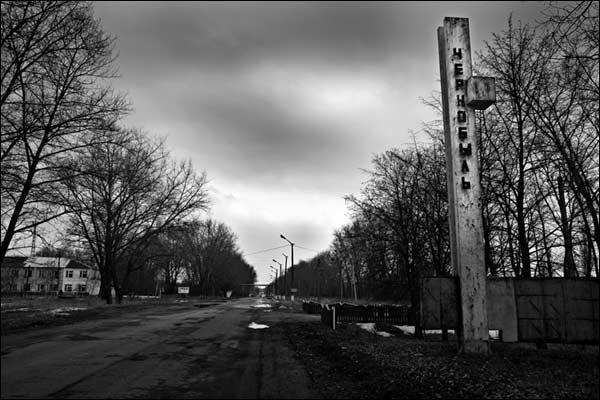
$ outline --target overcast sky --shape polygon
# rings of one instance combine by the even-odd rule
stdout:
[[[533,23],[545,6],[543,2],[452,2],[334,3],[166,2],[97,2],[94,9],[105,30],[115,35],[121,76],[114,86],[128,93],[135,111],[125,119],[125,125],[139,127],[152,134],[165,135],[175,157],[192,160],[197,170],[208,173],[213,204],[210,216],[229,225],[239,237],[239,245],[247,260],[257,270],[259,283],[269,281],[268,265],[273,257],[283,262],[282,250],[289,254],[290,247],[254,255],[258,251],[287,244],[278,235],[282,233],[299,246],[320,251],[329,248],[333,231],[349,221],[343,196],[358,192],[366,176],[360,169],[369,168],[372,155],[410,143],[412,131],[422,140],[421,123],[437,117],[417,100],[439,89],[436,29],[446,16],[469,17],[473,50],[479,50],[492,33],[503,30],[511,11],[514,19]],[[295,261],[312,257],[316,252],[295,247]]]

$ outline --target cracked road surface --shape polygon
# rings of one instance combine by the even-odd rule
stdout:
[[[70,325],[18,333],[2,336],[1,379],[1,398],[160,398],[314,398],[320,396],[311,391],[311,381],[303,365],[296,360],[277,327],[278,322],[286,320],[315,320],[316,316],[270,309],[272,302],[262,299],[248,298],[210,305],[189,302],[165,306],[156,306],[111,318],[74,323]],[[271,328],[257,330],[247,328],[251,322],[269,325]]]

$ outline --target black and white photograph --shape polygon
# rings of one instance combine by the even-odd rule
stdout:
[[[590,1],[41,1],[1,1],[0,47],[1,399],[600,399],[600,2]]]

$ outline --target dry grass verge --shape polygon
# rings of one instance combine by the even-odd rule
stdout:
[[[305,364],[316,386],[324,398],[595,398],[599,398],[599,362],[597,348],[584,352],[575,347],[565,350],[540,350],[494,342],[491,355],[457,355],[455,342],[426,341],[408,337],[381,337],[353,327],[346,327],[334,331],[318,323],[290,323],[281,326],[299,358]]]

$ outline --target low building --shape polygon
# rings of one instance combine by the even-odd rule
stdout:
[[[98,295],[100,287],[100,275],[97,269],[75,260],[63,257],[5,257],[1,267],[1,287],[2,293],[21,293],[25,292],[39,294],[43,293],[50,294],[56,294],[61,293],[77,295]]]

